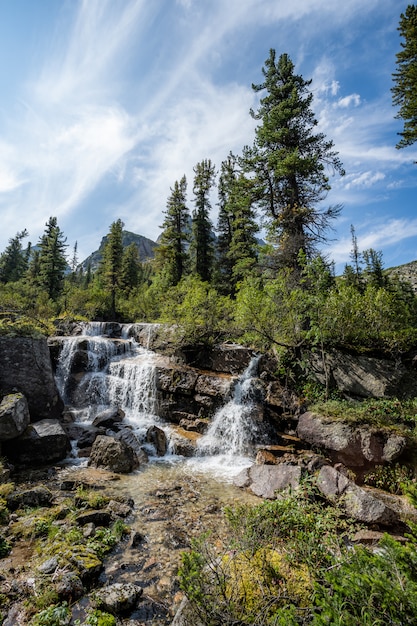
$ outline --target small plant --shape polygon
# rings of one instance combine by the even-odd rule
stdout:
[[[91,626],[116,626],[116,620],[115,616],[97,609],[92,609],[88,614],[85,619],[84,624]]]
[[[395,464],[397,465],[377,465],[372,471],[368,472],[364,478],[364,484],[381,489],[394,494],[401,494],[405,493],[404,489],[408,483],[414,476],[414,471],[408,467]]]
[[[62,604],[51,606],[39,612],[31,619],[30,624],[32,626],[64,626],[70,623],[70,611],[66,602]]]
[[[105,507],[110,502],[110,498],[95,490],[91,490],[87,489],[83,486],[77,487],[75,502],[76,506],[80,508],[84,506],[94,509],[101,509]]]

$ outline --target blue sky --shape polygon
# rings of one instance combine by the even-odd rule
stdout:
[[[385,267],[397,265],[417,259],[417,213],[416,208],[417,146],[397,151],[395,147],[403,122],[396,120],[390,92],[400,38],[397,29],[401,13],[409,3],[401,0],[291,0],[59,0],[0,0],[0,250],[4,249],[10,237],[27,227],[31,243],[36,244],[49,217],[54,215],[67,238],[69,257],[77,240],[79,261],[96,249],[113,221],[121,217],[126,229],[157,240],[171,186],[185,174],[188,180],[188,200],[191,209],[193,165],[208,157],[218,168],[231,150],[237,154],[254,139],[254,122],[248,113],[258,100],[250,85],[262,81],[261,69],[271,50],[289,54],[299,75],[312,80],[313,106],[321,131],[333,141],[346,170],[345,178],[333,177],[326,204],[343,204],[343,211],[325,251],[341,269],[348,260],[351,247],[350,225],[354,225],[360,250],[372,247],[383,252]]]

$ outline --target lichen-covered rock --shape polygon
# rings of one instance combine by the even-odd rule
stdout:
[[[114,583],[116,584],[109,585],[98,590],[95,595],[96,602],[101,609],[115,615],[121,614],[125,612],[130,611],[135,608],[136,604],[143,592],[142,588],[132,583]]]
[[[117,440],[116,438],[104,435],[99,435],[94,442],[88,464],[91,466],[104,468],[117,473],[129,473],[135,469],[139,465],[133,450],[122,440]]]
[[[22,434],[29,424],[30,422],[30,418],[28,406],[25,396],[21,393],[19,393],[6,395],[0,403],[0,441],[12,439]]]

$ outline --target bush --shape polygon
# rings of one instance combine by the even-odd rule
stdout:
[[[377,626],[414,624],[417,607],[417,537],[414,530],[405,546],[387,535],[381,541],[378,552],[351,545],[346,541],[349,527],[352,532],[356,529],[335,510],[314,497],[314,490],[308,490],[254,507],[242,507],[228,510],[227,514],[231,527],[231,540],[221,553],[215,549],[208,534],[195,543],[191,552],[184,554],[180,571],[180,583],[190,602],[197,619],[211,626],[233,625],[292,626],[303,624],[313,626]]]

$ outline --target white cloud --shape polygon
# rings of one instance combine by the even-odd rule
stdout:
[[[345,185],[345,189],[350,189],[356,187],[362,187],[369,188],[373,186],[377,183],[385,179],[385,174],[381,172],[366,171],[358,174],[353,174],[348,177],[348,181]]]
[[[361,98],[359,94],[354,93],[339,99],[336,104],[337,107],[342,108],[348,108],[352,106],[357,107],[361,102]]]

